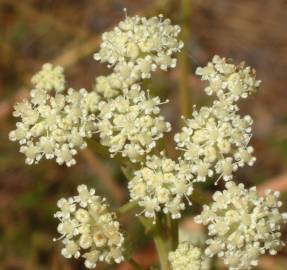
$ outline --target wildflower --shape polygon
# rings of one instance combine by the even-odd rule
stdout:
[[[103,96],[105,98],[112,98],[122,93],[123,89],[122,89],[125,84],[124,82],[118,74],[114,73],[111,74],[107,76],[100,76],[96,78],[96,82],[94,86],[94,91],[99,94]]]
[[[55,158],[58,164],[64,163],[68,166],[75,164],[74,156],[78,150],[86,147],[85,138],[90,138],[95,130],[95,113],[98,109],[99,96],[93,92],[89,93],[84,89],[77,91],[71,88],[66,91],[63,90],[64,84],[64,78],[61,74],[62,70],[60,67],[54,67],[50,64],[45,64],[40,72],[33,77],[32,81],[35,87],[30,93],[30,99],[20,102],[14,106],[13,116],[22,118],[16,125],[16,129],[9,133],[9,139],[13,141],[19,141],[20,145],[20,152],[24,153],[26,157],[26,164],[38,163],[44,155],[48,159]]]
[[[60,238],[65,246],[62,250],[62,255],[67,258],[77,258],[81,257],[85,258],[85,266],[88,268],[94,268],[99,261],[110,263],[120,263],[123,259],[123,248],[124,238],[121,232],[119,231],[120,225],[114,213],[108,211],[108,206],[105,202],[105,199],[95,195],[95,189],[89,189],[84,185],[80,185],[78,188],[78,195],[66,199],[62,198],[58,202],[59,211],[55,212],[55,217],[59,219],[58,231],[61,235]]]
[[[159,106],[161,103],[159,97],[151,98],[141,91],[139,85],[133,85],[126,94],[117,97],[108,101],[102,101],[99,105],[100,112],[98,116],[98,120],[97,125],[100,138],[102,144],[109,147],[109,150],[112,156],[113,156],[120,152],[124,157],[128,157],[133,163],[138,161],[152,150],[156,145],[156,141],[162,137],[164,132],[168,132],[170,129],[170,124],[164,121],[163,117],[158,115],[160,111]]]
[[[31,81],[35,88],[40,90],[49,91],[53,90],[56,92],[62,92],[65,88],[65,79],[63,71],[64,71],[62,67],[60,66],[54,66],[49,63],[47,63],[43,65],[42,70],[33,76]]]
[[[168,258],[171,264],[172,268],[172,270],[187,270],[185,269],[194,270],[202,270],[202,263],[203,263],[201,250],[198,248],[189,243],[185,242],[186,243],[180,243],[176,250],[172,252],[169,253]]]
[[[205,88],[205,92],[209,95],[215,94],[219,97],[223,95],[227,98],[231,98],[232,100],[236,101],[240,98],[246,98],[258,88],[261,82],[261,81],[255,79],[255,71],[249,67],[245,67],[244,62],[237,66],[233,64],[225,58],[222,58],[217,55],[215,55],[212,60],[212,62],[210,62],[204,67],[197,67],[196,74],[200,76],[203,81],[208,81],[209,85]]]
[[[167,70],[167,68],[174,68],[176,65],[176,60],[173,56],[173,54],[181,50],[183,46],[183,42],[177,39],[180,32],[180,27],[171,25],[170,19],[163,19],[162,14],[148,19],[144,17],[135,16],[131,17],[126,16],[125,20],[119,23],[112,31],[104,33],[102,36],[103,42],[101,43],[99,52],[94,55],[95,60],[106,62],[111,66],[113,66],[119,77],[121,77],[123,80],[130,79],[130,85],[140,79],[149,78],[152,71],[153,71],[158,67],[163,70]]]
[[[183,176],[185,175],[179,173],[180,169],[179,164],[172,160],[165,157],[162,152],[160,156],[148,156],[145,164],[143,168],[135,172],[134,178],[130,181],[128,186],[130,193],[131,201],[137,201],[139,205],[143,207],[145,216],[149,218],[155,218],[156,212],[162,211],[171,214],[172,218],[177,219],[181,217],[181,212],[185,207],[184,198],[191,204],[188,198],[192,193],[193,189],[191,182]]]
[[[201,214],[195,218],[196,222],[201,224],[208,225],[208,235],[211,237],[205,242],[208,246],[205,251],[205,254],[210,257],[217,255],[224,259],[225,264],[228,265],[231,270],[250,269],[258,264],[259,256],[268,252],[273,256],[284,245],[280,238],[280,228],[282,224],[287,222],[287,213],[280,213],[279,208],[283,205],[279,198],[280,193],[269,190],[266,190],[264,197],[260,197],[256,191],[256,186],[246,190],[243,184],[236,184],[233,182],[226,182],[226,188],[223,192],[217,191],[213,196],[214,202],[209,206],[205,205]]]
[[[251,130],[252,120],[250,116],[246,116],[242,117],[237,114],[238,107],[229,103],[224,101],[215,101],[211,107],[203,107],[198,111],[194,111],[191,119],[186,119],[186,125],[181,132],[175,135],[175,140],[178,149],[184,151],[183,159],[191,166],[191,170],[195,177],[195,181],[204,181],[215,174],[219,175],[218,179],[222,178],[226,181],[231,180],[233,172],[237,170],[238,166],[242,167],[246,164],[252,166],[256,158],[252,156],[253,148],[248,146],[251,136]]]
[[[206,235],[204,231],[202,230],[191,230],[182,226],[179,229],[179,243],[178,248],[179,250],[181,245],[185,245],[189,246],[189,250],[193,249],[194,248],[198,249],[201,253],[204,247],[205,247]],[[207,257],[206,255],[202,254],[200,259],[201,261],[200,268],[201,266],[200,270],[210,270],[211,268],[211,258]],[[183,223],[185,222],[184,220]]]

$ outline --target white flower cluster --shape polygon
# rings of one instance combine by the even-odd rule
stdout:
[[[95,117],[94,113],[98,110],[99,97],[95,92],[89,93],[84,89],[77,91],[73,89],[68,89],[68,91],[64,91],[65,79],[63,75],[61,67],[54,67],[50,64],[45,64],[40,72],[33,77],[34,89],[31,90],[29,100],[25,100],[15,105],[13,115],[15,117],[20,117],[21,121],[16,123],[16,129],[9,133],[10,140],[19,142],[21,146],[19,151],[26,155],[26,164],[38,163],[40,159],[44,156],[48,159],[56,158],[57,163],[61,164],[65,163],[68,167],[76,163],[73,157],[77,152],[77,150],[86,147],[85,138],[90,137],[95,130],[95,125],[94,123]]]
[[[181,173],[179,164],[170,159],[165,157],[162,152],[160,156],[148,156],[145,164],[143,168],[135,172],[134,178],[129,182],[128,186],[130,193],[131,201],[137,201],[140,206],[143,207],[145,216],[149,218],[155,218],[156,212],[162,211],[167,214],[169,213],[174,220],[181,217],[181,212],[185,207],[184,198],[191,204],[188,198],[192,193],[193,189],[191,182]]]
[[[168,258],[171,264],[172,270],[202,270],[202,253],[200,249],[186,242],[187,243],[180,243],[176,250],[172,252],[169,253]]]
[[[246,98],[258,88],[261,82],[261,81],[255,79],[255,71],[249,67],[245,67],[244,63],[237,66],[228,61],[224,58],[222,58],[217,55],[215,55],[212,60],[206,67],[197,67],[196,74],[201,76],[203,80],[208,81],[209,85],[205,89],[206,93],[209,95],[215,94],[219,97],[223,95],[236,101],[240,98]]]
[[[204,230],[191,230],[191,229],[187,227],[185,229],[184,225],[179,227],[179,245],[188,243],[190,245],[195,246],[201,250],[201,252],[204,248],[206,239],[206,234]],[[200,270],[211,270],[212,263],[212,258],[209,257],[202,253],[201,260]],[[183,219],[183,225],[185,221]]]
[[[115,218],[115,214],[108,211],[108,206],[105,202],[105,199],[95,195],[95,189],[89,189],[84,185],[80,185],[78,188],[78,195],[67,199],[63,198],[58,201],[58,206],[60,209],[54,216],[60,220],[58,227],[58,231],[61,235],[60,238],[65,246],[62,250],[62,255],[67,258],[79,258],[81,255],[85,260],[85,266],[88,268],[94,268],[99,260],[108,263],[120,263],[123,259],[123,248],[124,238],[122,234],[119,230],[120,226],[119,222]]]
[[[260,255],[265,254],[268,250],[271,255],[275,255],[280,248],[285,244],[280,240],[280,228],[282,224],[287,222],[287,213],[279,213],[279,207],[283,204],[279,199],[280,193],[267,190],[264,197],[260,197],[256,191],[256,187],[245,189],[243,184],[238,185],[233,182],[226,182],[226,189],[222,192],[217,191],[213,196],[214,202],[209,206],[205,205],[201,214],[195,218],[196,222],[201,224],[208,225],[208,233],[210,237],[206,242],[208,246],[205,251],[205,254],[210,257],[217,255],[223,258],[226,265],[228,265],[230,270],[251,269],[252,266],[256,266]]]
[[[125,92],[124,87],[125,85],[117,75],[116,73],[111,73],[110,75],[106,76],[99,76],[96,78],[96,82],[94,86],[94,91],[105,98],[106,99],[110,99],[115,97],[119,95],[123,92]]]
[[[168,132],[170,129],[170,124],[165,121],[163,117],[159,115],[160,110],[159,106],[161,103],[159,97],[151,98],[142,91],[138,85],[133,85],[125,95],[121,95],[111,100],[100,102],[99,107],[100,112],[98,116],[97,126],[100,138],[102,144],[109,147],[109,151],[113,156],[120,152],[124,157],[128,157],[133,162],[137,162],[152,150],[156,145],[156,141],[162,137],[164,132]]]
[[[65,82],[64,71],[63,67],[59,66],[54,66],[49,63],[47,63],[42,66],[42,70],[33,76],[31,81],[35,88],[35,89],[44,90],[48,92],[53,90],[56,92],[61,92],[66,89],[65,88]]]
[[[175,141],[177,144],[177,148],[184,151],[184,160],[191,166],[191,171],[195,176],[195,181],[205,181],[207,177],[212,177],[215,173],[219,175],[219,180],[221,177],[226,181],[232,179],[232,174],[238,167],[247,164],[252,166],[256,158],[252,156],[253,148],[248,145],[251,135],[251,130],[252,120],[250,116],[246,116],[242,117],[236,113],[238,109],[237,106],[225,101],[217,101],[210,107],[203,107],[198,111],[194,111],[191,119],[186,120],[186,125],[181,132],[175,135]]]
[[[170,131],[170,124],[165,121],[163,117],[159,115],[159,105],[162,104],[158,97],[152,98],[141,89],[139,83],[142,79],[150,78],[152,72],[158,67],[165,70],[170,67],[176,67],[176,60],[172,55],[182,49],[183,43],[178,38],[180,27],[171,25],[170,19],[165,19],[161,16],[153,17],[148,19],[144,17],[128,17],[127,14],[125,20],[121,22],[111,31],[103,34],[99,52],[94,55],[95,60],[108,63],[109,67],[113,67],[113,71],[110,75],[97,77],[94,89],[103,99],[99,107],[100,112],[97,125],[101,143],[105,146],[108,146],[112,157],[120,152],[124,157],[128,157],[132,162],[138,162],[143,160],[146,154],[150,153],[152,149],[156,146],[156,141],[162,137],[164,132]]]
[[[195,181],[204,181],[216,173],[218,176],[218,180],[222,178],[226,181],[232,180],[233,172],[246,164],[252,166],[256,159],[252,156],[253,148],[248,145],[251,138],[251,132],[252,118],[248,115],[241,117],[238,113],[238,106],[234,103],[241,97],[246,98],[249,94],[253,92],[258,88],[260,81],[255,81],[255,72],[252,73],[250,67],[238,66],[226,62],[225,58],[214,56],[213,61],[205,67],[197,69],[196,73],[202,76],[202,80],[208,80],[210,84],[206,89],[207,94],[211,94],[216,93],[218,99],[214,101],[213,105],[209,107],[203,107],[198,111],[194,111],[191,119],[186,120],[186,125],[181,132],[175,135],[175,141],[177,144],[177,149],[184,151],[184,159],[191,167],[191,171],[195,177]]]
[[[177,39],[180,32],[180,27],[171,25],[171,21],[168,19],[163,19],[162,15],[150,18],[141,17],[137,16],[131,17],[126,16],[125,20],[119,23],[112,31],[104,33],[102,36],[103,41],[99,52],[94,55],[95,60],[98,60],[102,62],[107,62],[109,66],[113,66],[118,78],[124,83],[130,85],[141,79],[148,78],[150,77],[152,71],[159,67],[164,70],[170,67],[174,68],[176,65],[176,59],[172,57],[173,53],[180,51],[183,46],[183,42]]]

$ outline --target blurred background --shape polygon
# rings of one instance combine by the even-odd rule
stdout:
[[[214,54],[232,58],[238,63],[244,60],[249,65],[256,69],[258,78],[263,81],[260,90],[241,105],[242,113],[251,115],[254,119],[254,135],[252,139],[257,161],[252,168],[245,167],[237,172],[236,179],[244,182],[247,186],[258,185],[260,190],[269,187],[279,190],[283,193],[282,200],[287,204],[287,38],[286,30],[287,22],[287,1],[281,0],[147,0],[0,0],[0,269],[7,270],[76,270],[84,269],[81,262],[64,260],[60,254],[60,243],[53,243],[52,239],[57,235],[56,227],[57,223],[53,216],[58,198],[74,194],[77,185],[81,183],[96,187],[99,194],[107,196],[113,208],[127,201],[126,183],[122,174],[115,162],[94,154],[93,145],[86,151],[77,156],[77,164],[71,168],[60,167],[53,161],[42,160],[39,165],[27,166],[17,144],[8,141],[8,132],[14,128],[15,120],[11,116],[13,104],[27,95],[30,77],[47,61],[65,66],[67,79],[71,87],[92,89],[95,77],[108,72],[106,66],[93,61],[92,55],[98,49],[101,34],[115,25],[124,18],[123,8],[127,7],[129,16],[137,14],[147,16],[156,15],[162,13],[184,28],[185,50],[186,54],[181,57],[178,68],[169,72],[157,72],[147,84],[153,93],[172,100],[169,104],[163,106],[163,113],[174,127],[173,133],[179,130],[179,120],[182,109],[179,91],[180,87],[188,87],[190,110],[193,104],[204,105],[210,103],[210,99],[204,95],[202,82],[194,74],[195,67],[207,64]],[[137,260],[146,267],[157,263],[154,248],[148,237],[144,237],[143,228],[130,216],[125,216],[122,221],[124,228],[128,230],[130,239],[137,244],[130,247],[135,251]],[[287,270],[287,248],[285,247],[276,257],[263,257],[258,269]],[[200,228],[196,227],[188,217],[182,227],[198,235],[202,233]],[[99,265],[99,269],[130,269],[127,264],[116,266]],[[203,187],[211,194],[215,189],[209,182]],[[224,269],[220,264],[215,262],[210,269]],[[201,207],[195,204],[192,214],[198,213]],[[283,239],[287,243],[287,226],[283,231]],[[171,133],[169,141],[171,155],[173,145]]]

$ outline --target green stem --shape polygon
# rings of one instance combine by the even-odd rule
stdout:
[[[175,250],[177,248],[179,239],[178,220],[172,219],[171,220],[171,228],[172,244],[172,250]]]
[[[161,268],[161,270],[170,270],[170,267],[168,259],[168,248],[167,241],[165,241],[165,236],[163,231],[162,228],[160,220],[158,216],[156,218],[156,224],[154,224],[148,219],[144,217],[140,216],[138,218],[145,228],[146,229],[146,233],[151,232],[152,232],[153,238],[156,248],[158,255]]]
[[[166,244],[164,233],[161,227],[159,218],[157,217],[156,223],[154,231],[154,241],[157,251],[159,258],[161,269],[162,270],[170,270],[170,265],[168,259],[168,255],[167,242]]]
[[[132,167],[132,166],[121,166],[121,170],[124,175],[129,182],[134,176],[134,171],[137,169]]]
[[[133,258],[129,258],[131,259],[128,259],[128,261],[133,268],[133,269],[138,270],[142,270],[145,268],[142,268]]]
[[[179,57],[179,70],[180,72],[179,77],[180,107],[181,115],[187,117],[191,116],[190,115],[190,92],[188,80],[189,71],[188,56],[187,50],[185,45]],[[182,26],[181,39],[186,45],[188,42],[190,30],[189,32],[189,24],[191,4],[191,0],[181,0],[181,16]]]
[[[168,252],[166,244],[164,240],[164,235],[163,237],[160,221],[160,220],[157,216],[156,225],[152,224],[151,221],[141,216],[138,217],[138,218],[145,228],[146,232],[147,233],[151,231],[153,232],[154,241],[157,251],[158,254],[161,267],[161,270],[170,270],[168,259]],[[132,173],[130,173],[134,170],[130,170],[130,168],[121,167],[122,170],[124,174],[127,177],[128,181],[131,177]],[[120,213],[125,211],[130,208],[130,205],[125,206],[125,204],[122,208],[124,209],[117,209]]]
[[[170,248],[171,250],[175,250],[177,248],[178,244],[178,221],[171,218],[171,215],[166,215],[167,224],[169,235],[170,243]]]
[[[138,206],[137,202],[133,201],[131,201],[123,205],[116,210],[116,214],[119,216],[121,216],[137,208]]]
[[[142,216],[138,216],[139,221],[141,222],[145,229],[145,233],[149,233],[150,232],[154,229],[154,224],[149,220],[151,219],[148,219]]]
[[[211,200],[211,195],[210,195],[206,192],[205,192],[202,190],[198,188],[194,190],[193,191],[193,192],[191,196],[192,202],[196,203],[200,205],[209,204]]]

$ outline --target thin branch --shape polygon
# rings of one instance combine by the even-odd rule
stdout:
[[[157,215],[157,218],[154,230],[153,231],[153,235],[154,241],[157,251],[159,257],[160,267],[161,265],[161,270],[170,270],[170,265],[168,259],[168,253],[167,242],[166,244],[164,233],[161,227],[160,221]]]
[[[143,270],[143,269],[133,258],[129,258],[131,259],[128,259],[128,261],[135,270]]]
[[[131,201],[127,203],[120,207],[116,210],[116,214],[119,216],[125,215],[127,213],[137,208],[138,208],[138,203],[134,201]]]
[[[171,226],[172,242],[172,250],[175,250],[177,248],[179,240],[179,233],[178,220],[174,219],[171,219]]]
[[[181,7],[182,27],[181,38],[185,45],[179,57],[179,70],[180,72],[179,77],[180,109],[181,115],[186,117],[190,116],[190,98],[189,79],[188,77],[189,73],[188,56],[186,47],[190,32],[189,25],[190,17],[191,1],[189,0],[181,0]]]
[[[179,241],[178,234],[179,233],[178,226],[178,220],[172,219],[170,214],[166,214],[166,222],[168,230],[168,234],[167,234],[169,238],[170,242],[170,250],[175,250],[177,248],[178,244],[178,239]]]
[[[116,182],[111,175],[108,169],[97,157],[91,150],[87,149],[84,150],[80,152],[80,153],[94,171],[96,175],[98,175],[99,178],[112,194],[114,198],[116,203],[120,206],[126,197],[125,190],[118,184]]]

